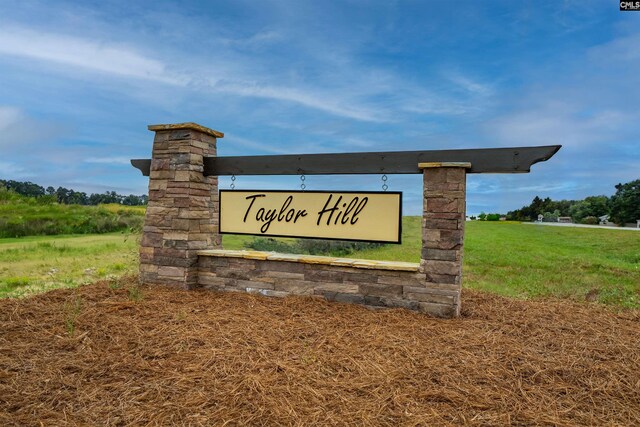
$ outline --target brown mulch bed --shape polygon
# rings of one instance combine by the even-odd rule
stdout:
[[[161,287],[137,287],[131,277],[117,290],[105,282],[73,290],[59,290],[21,300],[0,299],[0,425],[425,425],[640,425],[640,311],[615,312],[599,306],[558,301],[520,301],[465,290],[463,317],[452,320],[436,319],[403,310],[370,311],[365,308],[302,298],[275,299],[242,294],[174,290]]]

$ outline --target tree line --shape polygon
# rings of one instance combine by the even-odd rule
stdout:
[[[640,219],[640,179],[623,184],[615,185],[616,192],[610,197],[603,195],[586,197],[582,200],[564,200],[554,201],[548,197],[543,199],[536,196],[529,205],[507,213],[506,218],[510,220],[525,221],[533,221],[538,219],[538,215],[543,215],[544,221],[555,221],[559,217],[571,217],[573,222],[591,224],[597,224],[602,216],[609,215],[609,221],[622,225],[628,223],[634,223]]]
[[[19,194],[27,197],[44,198],[51,202],[56,202],[60,204],[94,205],[115,203],[130,206],[135,206],[146,205],[148,201],[148,195],[121,195],[112,190],[101,194],[95,193],[88,195],[84,192],[80,192],[62,187],[55,188],[51,186],[46,188],[34,183],[0,179],[0,186]]]

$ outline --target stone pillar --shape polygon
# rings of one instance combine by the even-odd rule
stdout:
[[[197,286],[197,250],[222,248],[218,225],[218,176],[204,177],[203,156],[216,156],[216,138],[223,138],[223,133],[192,123],[171,124],[149,125],[148,130],[155,131],[149,180],[149,202],[147,207],[140,252],[140,279],[142,283],[171,285],[189,289]]]
[[[423,170],[424,188],[422,232],[422,250],[420,266],[420,271],[426,275],[426,287],[446,291],[453,291],[455,298],[455,312],[451,315],[458,316],[460,312],[460,294],[462,283],[462,266],[466,202],[466,169],[471,167],[470,163],[436,162],[438,163],[420,163],[419,168]]]

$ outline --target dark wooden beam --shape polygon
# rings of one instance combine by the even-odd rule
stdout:
[[[131,159],[130,161],[133,167],[141,171],[142,175],[145,176],[149,176],[150,172],[151,163],[151,159]]]
[[[561,148],[560,144],[550,146],[445,150],[383,152],[277,155],[253,156],[204,157],[204,175],[238,175],[295,175],[299,174],[312,175],[347,174],[414,174],[422,173],[417,164],[428,162],[470,162],[471,166],[467,173],[528,173],[532,165],[550,158]],[[142,171],[144,177],[149,175],[151,161],[147,159],[133,159],[132,165]]]

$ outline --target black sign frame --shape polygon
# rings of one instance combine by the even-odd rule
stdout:
[[[246,235],[266,237],[289,238],[297,238],[318,240],[347,241],[384,244],[402,244],[402,206],[403,192],[399,191],[352,191],[330,190],[279,190],[257,189],[220,189],[218,193],[229,192],[259,192],[282,193],[326,193],[353,194],[398,194],[398,231],[397,240],[391,241],[352,239],[348,239],[320,237],[315,237],[291,235],[266,234],[233,232],[222,232],[221,204],[222,200],[221,194],[219,194],[218,209],[218,233],[222,235],[226,234],[233,235]]]

